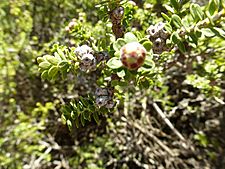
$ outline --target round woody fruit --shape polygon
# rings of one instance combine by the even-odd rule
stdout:
[[[146,50],[140,43],[136,42],[132,42],[123,46],[120,51],[120,59],[124,66],[129,69],[133,70],[137,69],[142,66],[145,60],[145,59],[147,52]]]
[[[89,66],[93,65],[96,61],[95,57],[91,54],[84,54],[81,59],[81,61],[84,65],[88,65]]]

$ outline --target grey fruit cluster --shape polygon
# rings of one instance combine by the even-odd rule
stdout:
[[[86,45],[82,45],[82,46],[77,47],[75,51],[74,51],[76,55],[76,57],[77,55],[80,61],[80,70],[85,72],[90,71],[88,72],[96,70],[97,62],[97,61],[94,55],[94,51],[90,47]]]
[[[115,106],[115,102],[113,100],[114,91],[113,88],[97,88],[95,92],[96,99],[96,103],[99,107],[103,107],[103,106],[109,109],[113,108]]]
[[[166,30],[165,27],[165,23],[161,22],[159,22],[159,23],[155,25],[151,25],[146,31],[148,35],[147,36],[153,43],[153,52],[157,54],[161,54],[163,51],[167,51],[168,49],[166,45],[166,39],[168,38],[169,34]]]

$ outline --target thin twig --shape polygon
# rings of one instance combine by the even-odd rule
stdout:
[[[145,135],[149,137],[150,138],[155,142],[162,148],[172,156],[174,157],[177,156],[174,152],[171,151],[169,147],[164,144],[164,143],[151,133],[147,131],[139,125],[136,123],[132,123],[131,125],[131,122],[127,122],[132,126],[133,126]]]
[[[164,121],[176,135],[183,141],[185,141],[185,139],[182,135],[173,125],[163,112],[156,103],[153,103],[153,106],[158,114],[159,114]]]

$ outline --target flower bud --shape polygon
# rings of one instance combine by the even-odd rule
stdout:
[[[136,42],[132,42],[123,46],[120,51],[120,59],[124,66],[129,69],[133,70],[137,69],[143,65],[146,55],[147,51],[146,50],[140,43]]]

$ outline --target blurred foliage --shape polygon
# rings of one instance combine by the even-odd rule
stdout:
[[[0,0],[0,125],[0,168],[18,169],[77,168],[174,168],[223,168],[225,164],[224,124],[225,116],[224,98],[225,94],[225,52],[224,45],[225,31],[224,12],[225,2],[221,0],[210,0],[206,3],[182,0],[155,0],[135,1],[65,0]],[[131,42],[138,42],[146,48],[147,54],[145,64],[137,71],[129,70],[123,67],[119,59],[120,47]],[[111,59],[98,63],[96,71],[87,73],[80,71],[78,58],[73,51],[78,47],[85,44],[91,46],[95,53],[107,51]],[[150,25],[154,25],[163,21],[166,25],[166,30],[171,34],[166,43],[169,49],[160,54],[153,53],[154,42],[146,36],[146,31]],[[112,109],[100,108],[95,105],[93,96],[97,86],[105,87],[109,84],[116,89],[114,99],[117,103],[116,107]],[[111,28],[113,24],[109,16],[111,11],[118,6],[122,6],[124,10],[124,16],[120,24],[125,28],[124,37],[116,39]],[[179,140],[158,115],[151,103],[157,103],[177,129],[182,133],[191,146],[186,149],[180,145],[184,143]],[[172,156],[158,144],[157,138],[178,155]],[[117,78],[109,80],[115,74]]]

